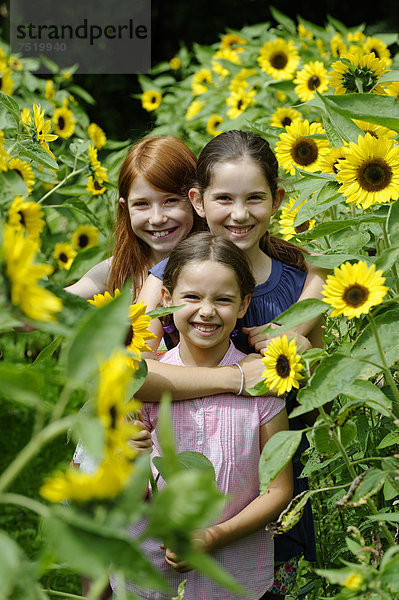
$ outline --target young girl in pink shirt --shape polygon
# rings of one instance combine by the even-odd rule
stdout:
[[[205,552],[210,553],[217,562],[234,576],[249,593],[245,598],[260,599],[273,582],[274,561],[272,535],[265,530],[265,525],[276,519],[292,498],[292,476],[291,465],[287,466],[270,485],[266,494],[260,495],[259,488],[258,464],[263,446],[274,433],[288,428],[284,399],[269,396],[250,398],[232,393],[212,395],[181,402],[172,402],[171,415],[178,452],[189,450],[202,452],[213,464],[219,491],[229,495],[229,499],[218,522],[196,533],[195,538]],[[174,315],[175,326],[181,336],[179,344],[159,359],[168,364],[196,367],[212,367],[234,365],[244,356],[229,339],[238,319],[243,317],[249,304],[255,281],[245,254],[230,241],[206,232],[196,234],[179,244],[171,253],[163,278],[162,294],[164,306],[183,305]],[[174,554],[173,548],[161,549],[162,540],[151,539],[143,541],[143,549],[174,590],[186,578],[185,600],[239,600],[240,596],[228,591],[198,572],[193,570]],[[152,457],[161,455],[157,427],[158,404],[146,403],[143,407],[143,420],[151,432],[153,443]],[[140,598],[166,600],[171,595],[141,588],[138,582],[130,582],[127,587]],[[131,533],[136,538],[145,531],[145,522],[132,526]],[[161,486],[166,484],[160,479]]]

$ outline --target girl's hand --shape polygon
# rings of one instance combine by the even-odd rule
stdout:
[[[165,549],[165,561],[178,572],[183,573],[193,569],[187,565],[184,561],[180,561],[176,554],[169,549],[161,545],[161,549]]]
[[[274,329],[278,329],[280,326],[273,323],[269,323],[262,326],[252,327],[246,327],[241,330],[248,335],[248,339],[249,345],[253,346],[256,351],[264,354],[267,347],[275,337],[263,332],[269,324]],[[311,348],[312,346],[308,339],[304,336],[296,332],[295,329],[284,332],[288,339],[295,338],[296,344],[298,348],[298,351],[303,351]]]
[[[134,439],[129,440],[128,444],[141,453],[152,448],[153,443],[152,442],[151,433],[147,426],[143,422],[143,417],[141,411],[137,412],[138,419],[134,419],[130,422],[136,425],[140,430],[136,434]]]

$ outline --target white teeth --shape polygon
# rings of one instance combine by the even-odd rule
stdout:
[[[171,228],[170,230],[156,231],[150,231],[149,233],[153,236],[159,238],[163,237],[169,234],[172,230]]]
[[[197,324],[196,323],[195,328],[203,332],[210,332],[216,330],[218,326],[216,325],[201,325]]]
[[[227,228],[231,231],[231,232],[239,234],[243,234],[249,232],[252,228],[252,226],[242,227],[240,228],[231,226]]]

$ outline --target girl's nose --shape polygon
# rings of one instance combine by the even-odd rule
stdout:
[[[215,311],[213,303],[207,300],[203,300],[200,306],[199,313],[202,318],[209,318],[215,315]]]
[[[166,222],[168,217],[167,216],[161,207],[155,205],[151,207],[151,211],[150,215],[149,222],[152,225],[159,225]]]
[[[232,209],[231,215],[234,221],[239,222],[245,222],[248,218],[249,214],[248,209],[245,203],[241,202],[237,202],[233,204]]]

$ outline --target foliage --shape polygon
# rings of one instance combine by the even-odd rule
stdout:
[[[173,60],[154,67],[151,77],[139,76],[146,106],[155,117],[154,134],[176,134],[197,151],[216,133],[233,128],[251,130],[265,136],[276,151],[291,205],[281,208],[281,225],[276,218],[272,232],[297,242],[313,253],[307,260],[334,272],[332,286],[340,280],[341,307],[363,306],[363,310],[332,315],[327,287],[324,300],[310,300],[297,304],[278,317],[278,334],[308,319],[324,315],[324,349],[306,351],[301,358],[305,380],[293,416],[317,410],[317,422],[303,430],[311,445],[302,460],[312,485],[306,497],[297,497],[272,528],[276,535],[293,524],[310,496],[315,510],[319,558],[316,570],[301,564],[299,597],[392,599],[397,597],[399,557],[394,537],[397,530],[399,393],[397,372],[399,328],[397,258],[399,254],[398,57],[389,54],[398,36],[391,34],[368,38],[364,27],[349,30],[334,18],[323,28],[298,18],[298,25],[273,8],[277,28],[263,22],[223,36],[219,45],[182,47]],[[62,290],[105,256],[105,245],[114,220],[117,175],[130,141],[119,142],[107,139],[90,122],[79,101],[92,102],[91,96],[73,82],[73,72],[62,72],[50,61],[51,80],[36,77],[37,60],[14,60],[8,68],[8,47],[2,43],[0,53],[2,74],[0,97],[0,209],[3,221],[0,261],[1,352],[0,399],[9,434],[0,482],[0,501],[5,510],[2,518],[0,579],[3,598],[48,598],[59,573],[81,572],[95,579],[91,598],[105,587],[111,562],[118,582],[140,575],[140,581],[160,589],[164,584],[140,551],[138,542],[127,537],[127,525],[148,515],[151,531],[162,531],[164,539],[181,544],[181,553],[194,565],[234,589],[235,584],[190,546],[190,531],[215,517],[222,500],[212,484],[212,468],[192,456],[175,457],[166,402],[161,416],[164,459],[159,465],[170,483],[151,503],[143,501],[149,475],[148,457],[133,458],[131,471],[124,462],[111,471],[107,459],[112,450],[127,452],[123,430],[103,419],[117,407],[122,413],[146,376],[145,363],[137,357],[130,363],[123,343],[128,325],[129,291],[125,291],[98,309]],[[73,501],[69,506],[44,503],[38,492],[44,480],[72,454],[62,444],[65,439],[82,440],[103,469],[95,490],[108,492],[87,502]],[[283,432],[266,445],[260,465],[261,490],[279,473],[300,442],[299,432]],[[98,407],[101,385],[112,387],[112,371],[131,369],[131,377],[113,406]],[[183,489],[191,513],[180,512],[177,525],[167,516]],[[23,511],[30,532],[17,534],[19,509]],[[358,265],[354,280],[344,263]],[[28,325],[41,329],[30,334],[17,329]],[[29,518],[28,513],[41,518],[42,528]],[[70,474],[69,485],[79,486],[78,478]],[[182,597],[184,589],[170,591]],[[367,277],[371,268],[377,279]]]

